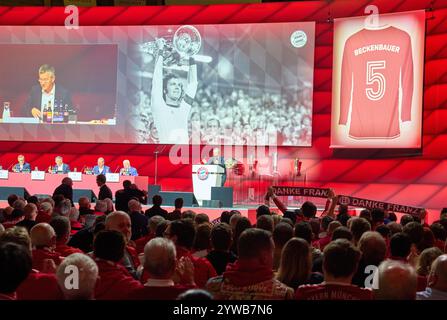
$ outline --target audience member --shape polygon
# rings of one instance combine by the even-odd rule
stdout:
[[[37,215],[36,218],[36,223],[48,223],[51,219],[53,211],[53,207],[51,203],[49,202],[42,202],[40,205],[40,210]]]
[[[123,236],[125,240],[126,244],[124,251],[124,256],[121,262],[127,270],[135,279],[139,279],[139,276],[137,272],[137,269],[140,263],[138,257],[136,250],[133,247],[129,246],[129,241],[131,240],[132,232],[131,220],[128,214],[124,212],[120,211],[115,211],[107,216],[105,220],[105,230],[114,230],[120,232]]]
[[[16,291],[19,286],[28,276],[32,268],[32,262],[30,253],[28,248],[18,244],[9,242],[0,242],[0,300],[16,300],[17,298]]]
[[[419,257],[416,269],[417,274],[420,276],[428,277],[430,273],[432,264],[435,259],[439,256],[443,254],[443,253],[439,248],[435,247],[431,247],[426,249],[422,251]]]
[[[281,282],[295,290],[301,285],[306,284],[317,284],[323,282],[323,275],[319,273],[312,273],[312,253],[308,242],[304,239],[295,237],[290,239],[283,248],[280,262],[277,275],[277,279]]]
[[[149,278],[142,288],[135,289],[130,293],[129,298],[135,300],[173,300],[180,294],[187,290],[195,287],[194,276],[194,264],[186,255],[179,260],[176,252],[176,248],[173,242],[168,239],[162,238],[154,238],[147,243],[144,250],[144,270],[148,273]],[[176,281],[181,282],[176,284]]]
[[[261,215],[257,220],[256,224],[256,228],[262,229],[272,233],[273,231],[274,226],[273,219],[271,215]]]
[[[112,230],[107,231],[103,230],[98,233],[95,238],[93,248],[94,246],[93,256],[98,268],[98,282],[95,289],[95,298],[99,300],[122,300],[127,298],[131,291],[142,287],[141,283],[133,278],[120,262],[123,259],[126,242],[123,236],[120,232]]]
[[[307,285],[301,285],[296,291],[295,297],[299,300],[368,300],[372,299],[372,295],[371,291],[351,284],[353,276],[356,273],[361,254],[359,250],[349,241],[345,239],[338,239],[329,243],[324,250],[323,264],[324,280],[323,284]]]
[[[351,222],[350,229],[351,233],[352,231],[353,241],[354,245],[357,245],[362,235],[366,232],[371,230],[371,226],[369,222],[366,219],[357,217]]]
[[[93,249],[93,243],[94,235],[105,228],[105,222],[106,216],[98,216],[94,221],[93,225],[87,226],[72,236],[68,243],[69,246],[81,249],[85,253],[91,252]]]
[[[59,253],[55,252],[54,249],[56,245],[56,234],[52,226],[46,223],[39,223],[34,226],[30,231],[30,235],[33,248],[32,253],[32,260],[33,268],[43,272],[47,270],[55,267],[61,263],[62,259]]]
[[[194,240],[193,251],[194,251],[193,256],[198,258],[202,258],[206,257],[211,249],[211,225],[209,224],[203,223],[205,224],[198,225],[196,228],[196,235]]]
[[[113,199],[113,195],[111,190],[106,184],[106,177],[104,174],[100,174],[96,176],[96,182],[99,188],[98,199],[101,200],[105,200],[106,198]]]
[[[378,271],[378,279],[377,288],[374,289],[374,296],[376,300],[415,300],[417,288],[417,276],[414,268],[410,265],[401,261],[395,260],[385,260],[380,265]]]
[[[363,234],[359,240],[358,244],[358,248],[362,254],[357,270],[351,283],[360,287],[365,287],[372,288],[365,281],[371,273],[371,270],[367,267],[374,266],[378,267],[382,261],[386,258],[387,251],[387,247],[385,239],[376,231],[368,231]]]
[[[395,260],[406,262],[407,262],[407,258],[409,255],[411,251],[411,240],[408,235],[402,232],[401,233],[397,233],[392,236],[390,240],[390,255],[391,253],[390,259]]]
[[[144,247],[148,241],[149,242],[152,239],[156,237],[156,233],[157,227],[161,222],[165,220],[162,216],[155,215],[150,218],[148,224],[148,232],[146,236],[144,236],[137,240],[135,242],[137,253],[139,254],[144,252]]]
[[[83,253],[80,249],[68,246],[67,244],[70,238],[71,230],[70,222],[68,218],[61,216],[57,216],[52,218],[50,222],[51,227],[53,228],[56,236],[56,242],[55,251],[62,257],[66,257],[74,253]]]
[[[32,203],[28,203],[24,208],[23,213],[24,211],[24,219],[15,225],[20,226],[26,228],[29,232],[32,227],[37,224],[36,223],[37,211],[37,207],[36,205]]]
[[[192,249],[196,232],[193,221],[189,219],[174,220],[169,224],[165,231],[165,238],[170,239],[175,245],[178,260],[184,257],[190,258],[194,266],[194,280],[198,287],[203,288],[208,280],[210,278],[216,276],[216,272],[210,262],[205,258],[197,258],[193,256],[191,251]]]
[[[202,289],[189,289],[177,297],[177,300],[181,300],[200,301],[213,300],[213,296],[207,291]]]
[[[65,300],[90,300],[94,299],[94,293],[98,277],[98,267],[94,260],[88,256],[82,253],[74,253],[64,259],[57,269],[56,274],[59,286],[63,293]],[[76,289],[66,285],[69,281],[68,277],[72,277],[73,271],[71,270],[76,270],[76,274],[78,275],[78,284]]]
[[[54,190],[53,195],[54,196],[59,194],[64,196],[65,199],[69,199],[72,206],[73,204],[73,190],[72,185],[73,187],[73,182],[71,178],[67,177],[66,177],[64,178],[63,178],[60,185]]]
[[[59,300],[63,298],[57,283],[57,280],[54,273],[44,273],[34,269],[32,269],[27,278],[21,283],[16,292],[18,300]],[[15,243],[24,247],[30,252],[32,248],[30,237],[26,229],[19,227],[15,227],[7,230],[0,236],[0,243],[7,243],[5,242]]]
[[[332,234],[332,238],[331,241],[333,241],[339,239],[345,239],[349,241],[352,241],[353,239],[353,235],[351,231],[346,227],[344,226],[342,226],[335,229]]]
[[[275,228],[273,232],[273,238],[275,246],[274,249],[273,266],[273,270],[278,270],[280,263],[282,252],[284,246],[294,235],[294,231],[292,226],[287,223],[281,222]]]
[[[239,259],[234,263],[228,265],[226,271],[220,276],[210,279],[207,284],[206,288],[216,299],[223,300],[278,300],[289,299],[293,297],[293,289],[287,286],[275,279],[272,269],[273,265],[273,241],[269,232],[255,228],[251,228],[244,231],[241,235],[238,244]]]
[[[158,195],[154,195],[152,199],[153,206],[145,211],[145,214],[149,219],[154,216],[160,216],[166,219],[168,212],[165,210],[161,208],[162,201],[162,197]]]
[[[197,214],[194,220],[197,226],[198,225],[205,223],[210,223],[209,217],[208,215],[203,213],[198,213],[200,214]]]
[[[212,249],[206,257],[210,262],[213,266],[219,276],[225,271],[227,264],[236,262],[237,258],[230,250],[232,242],[232,231],[230,226],[226,223],[219,223],[214,225],[211,231],[211,239]]]
[[[131,220],[132,232],[131,240],[136,240],[148,234],[147,228],[148,224],[148,218],[143,214],[141,203],[137,200],[133,199],[129,201],[128,207],[129,209],[129,215]]]
[[[417,300],[447,300],[447,255],[444,254],[437,257],[433,263],[431,269],[428,279],[428,285],[425,291],[419,292],[417,294]]]

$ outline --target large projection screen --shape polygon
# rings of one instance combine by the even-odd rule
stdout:
[[[402,13],[379,15],[377,20],[367,17],[363,17],[336,19],[334,29],[333,84],[331,130],[331,148],[421,148],[422,123],[423,77],[425,26],[425,10]]]
[[[88,26],[72,29],[56,26],[0,26],[0,68],[5,76],[0,79],[0,140],[161,144],[183,144],[311,146],[315,22],[288,23],[155,26]]]

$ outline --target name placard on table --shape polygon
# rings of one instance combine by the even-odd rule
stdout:
[[[31,174],[31,180],[45,180],[45,171],[32,171]]]
[[[0,170],[0,179],[8,179],[9,174],[8,170]]]
[[[68,177],[72,179],[74,181],[82,181],[82,172],[69,172],[68,175]]]
[[[120,178],[120,177],[119,173],[106,173],[106,182],[119,182]]]

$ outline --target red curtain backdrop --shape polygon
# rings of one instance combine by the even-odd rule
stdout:
[[[352,1],[314,1],[290,3],[163,7],[116,7],[80,8],[80,25],[138,25],[273,22],[302,21],[317,21],[316,38],[313,116],[313,139],[311,148],[299,148],[285,147],[278,150],[278,168],[282,175],[289,175],[293,167],[293,159],[298,158],[303,162],[302,171],[309,186],[326,187],[332,186],[339,193],[391,202],[425,207],[436,210],[447,205],[447,21],[447,1],[433,1],[433,11],[426,11],[427,21],[425,56],[423,147],[421,152],[412,150],[386,153],[378,151],[336,151],[329,149],[330,137],[330,116],[331,104],[333,24],[327,21],[331,18],[362,15],[366,5],[373,4],[377,5],[381,13],[405,11],[430,8],[431,0],[376,1],[356,0]],[[2,141],[0,145],[0,163],[5,167],[14,162],[18,153],[24,153],[31,164],[43,168],[54,162],[54,155],[63,155],[66,162],[79,170],[85,165],[94,165],[98,156],[104,156],[113,171],[127,157],[141,174],[150,176],[149,182],[153,182],[155,159],[153,153],[157,146],[146,145],[12,142]],[[63,7],[46,8],[34,7],[0,7],[0,25],[63,25],[65,18]],[[191,164],[179,165],[171,164],[168,157],[169,146],[158,157],[158,182],[164,190],[192,191]]]

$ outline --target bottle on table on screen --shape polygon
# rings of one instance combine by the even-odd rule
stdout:
[[[48,105],[44,106],[42,118],[42,122],[47,122],[48,110],[48,106],[46,106]]]
[[[49,123],[53,123],[53,109],[51,103],[51,101],[48,101],[48,105],[47,109],[48,107],[46,122]]]
[[[10,102],[4,102],[4,105],[2,118],[3,120],[8,119],[11,117],[10,104]]]
[[[63,110],[63,121],[64,123],[68,123],[69,121],[69,113],[68,106],[66,103]]]

